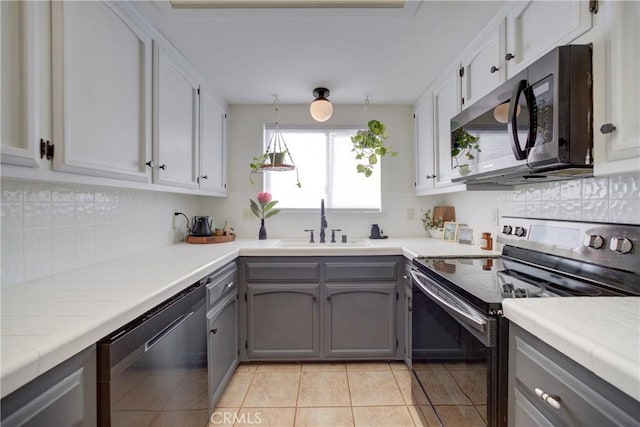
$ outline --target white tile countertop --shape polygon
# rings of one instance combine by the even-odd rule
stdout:
[[[280,240],[272,239],[261,241],[250,239],[240,239],[230,243],[203,245],[181,243],[151,250],[1,289],[0,343],[1,349],[0,374],[0,390],[3,397],[87,347],[198,280],[240,256],[298,256],[403,255],[408,259],[422,255],[460,255],[499,254],[499,252],[482,251],[478,246],[465,245],[424,238],[366,240],[368,247],[339,247],[340,243],[332,245],[297,248],[276,247]]]
[[[503,301],[503,313],[510,320],[632,397],[640,402],[640,297],[568,297],[564,298],[520,299],[507,299]]]

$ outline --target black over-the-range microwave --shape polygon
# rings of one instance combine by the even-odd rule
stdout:
[[[501,184],[508,185],[591,176],[593,171],[592,158],[593,135],[592,66],[592,50],[590,45],[568,45],[555,48],[466,109],[451,120],[451,139],[452,153],[461,152],[458,157],[452,159],[453,181],[462,181],[471,184]],[[471,149],[471,156],[465,156],[464,150],[459,150],[461,141],[473,142],[476,147]]]

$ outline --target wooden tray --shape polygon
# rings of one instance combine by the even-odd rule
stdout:
[[[205,244],[224,243],[234,241],[236,237],[234,233],[230,235],[222,236],[190,236],[192,235],[187,236],[186,241],[187,243],[196,244]]]

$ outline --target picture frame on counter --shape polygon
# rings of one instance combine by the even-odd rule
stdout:
[[[460,226],[459,227],[457,232],[458,236],[458,243],[470,245],[473,244],[473,229]]]
[[[445,222],[444,225],[444,231],[442,239],[445,241],[455,242],[457,237],[458,225],[456,222]]]

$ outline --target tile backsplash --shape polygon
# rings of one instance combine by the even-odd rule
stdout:
[[[640,176],[620,176],[608,178],[589,178],[536,184],[520,187],[513,191],[500,193],[498,197],[499,208],[501,215],[521,216],[554,219],[577,220],[640,224]]]
[[[197,212],[199,197],[156,192],[67,184],[3,180],[1,186],[1,229],[2,245],[1,250],[2,286],[9,285],[81,267],[90,264],[177,242],[183,237],[182,232],[173,229],[173,210],[180,210],[190,215]]]

